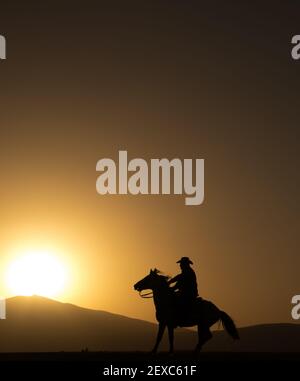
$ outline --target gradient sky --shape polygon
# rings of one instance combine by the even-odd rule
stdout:
[[[197,274],[200,294],[231,314],[240,326],[258,323],[291,322],[291,297],[300,293],[299,276],[299,119],[300,61],[293,61],[290,52],[292,35],[300,34],[299,15],[300,8],[294,1],[250,2],[213,2],[204,6],[195,1],[162,1],[112,1],[105,5],[93,2],[26,1],[11,1],[0,9],[0,33],[7,38],[7,61],[0,61],[0,208],[1,212],[0,229],[0,293],[8,297],[3,278],[5,269],[15,252],[29,246],[54,247],[71,269],[71,282],[59,300],[154,321],[154,309],[150,300],[141,300],[131,286],[155,266],[172,276],[179,271],[176,261],[182,256],[191,256]],[[182,196],[99,196],[95,190],[97,160],[106,157],[117,159],[119,149],[126,149],[130,158],[205,158],[205,202],[202,206],[186,207]]]

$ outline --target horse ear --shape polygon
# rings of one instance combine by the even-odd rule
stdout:
[[[150,274],[153,274],[153,270],[151,268],[150,270]]]

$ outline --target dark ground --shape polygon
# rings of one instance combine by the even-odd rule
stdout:
[[[0,353],[0,362],[7,362],[13,361],[24,362],[80,362],[107,362],[109,363],[117,361],[134,362],[162,362],[160,361],[171,363],[174,361],[178,362],[191,361],[196,361],[202,363],[219,361],[221,363],[227,362],[231,363],[242,362],[255,362],[260,361],[264,362],[268,361],[291,362],[300,362],[300,353],[265,353],[243,352],[239,353],[225,352],[204,352],[197,355],[192,352],[177,352],[171,355],[166,352],[160,352],[155,355],[144,352],[66,352],[34,353]]]
[[[196,372],[192,377],[199,377],[203,379],[213,376],[220,376],[232,379],[243,379],[247,376],[254,378],[263,376],[269,377],[273,374],[285,379],[299,369],[300,363],[300,353],[252,353],[204,352],[197,356],[190,352],[179,352],[172,355],[162,352],[155,356],[142,352],[60,352],[56,353],[0,353],[0,368],[2,372],[7,372],[9,376],[28,376],[41,379],[45,375],[52,377],[63,376],[70,378],[77,377],[84,379],[98,379],[105,376],[103,374],[106,368],[113,369],[117,372],[121,368],[138,368],[138,376],[144,376],[156,370],[158,377],[170,369],[173,374],[179,368],[189,371],[191,366],[196,366]],[[127,375],[118,376],[129,380],[131,378]],[[174,368],[165,368],[172,365]]]

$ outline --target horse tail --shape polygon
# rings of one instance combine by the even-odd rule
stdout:
[[[220,319],[222,323],[223,327],[232,338],[236,340],[240,339],[238,331],[234,322],[230,316],[226,313],[224,311],[220,311]]]

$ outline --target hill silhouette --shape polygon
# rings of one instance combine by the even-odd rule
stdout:
[[[107,312],[88,309],[38,296],[26,297],[22,296],[6,299],[6,320],[0,320],[0,352],[37,352],[66,351],[80,351],[87,348],[91,351],[123,351],[148,350],[153,346],[157,328],[156,324]],[[178,336],[178,344],[182,349],[195,345],[196,334],[182,329]]]
[[[7,320],[0,320],[0,352],[37,352],[80,351],[86,349],[90,351],[149,351],[154,343],[157,328],[156,324],[107,312],[88,309],[38,296],[26,297],[21,296],[7,299]],[[206,346],[205,351],[242,351],[265,352],[300,352],[300,324],[272,324],[247,327],[239,329],[241,338],[240,342],[234,342],[222,331],[214,332],[214,338]],[[185,329],[180,329],[175,331],[175,349],[180,350],[190,350],[195,347],[197,340],[197,332]],[[162,349],[168,348],[164,339]]]

